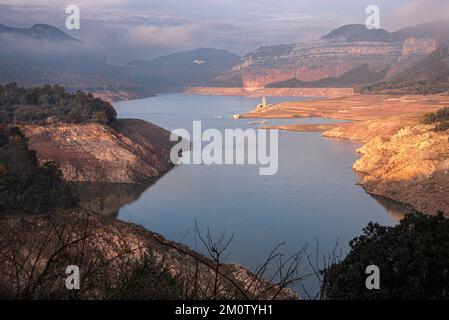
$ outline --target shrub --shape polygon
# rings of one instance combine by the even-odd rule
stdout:
[[[99,98],[95,98],[92,94],[83,92],[69,93],[65,92],[65,89],[57,85],[53,86],[48,85],[41,87],[37,87],[30,89],[21,88],[13,83],[2,86],[0,84],[0,124],[42,124],[59,122],[70,123],[80,123],[97,122],[106,124],[115,120],[116,116],[116,112],[111,104]]]
[[[146,253],[141,260],[134,262],[129,272],[123,275],[118,285],[114,288],[109,289],[107,299],[128,300],[179,300],[183,299],[181,286],[176,279],[171,276],[163,262],[158,262],[153,253]]]
[[[38,164],[36,153],[28,149],[27,140],[18,127],[12,127],[9,132],[5,129],[0,129],[0,214],[13,213],[17,212],[30,214],[56,208],[68,208],[77,206],[78,200],[72,187],[63,180],[61,171],[56,163],[51,161],[47,162],[41,166]]]
[[[449,129],[449,107],[445,107],[440,109],[435,112],[425,114],[422,122],[425,124],[436,124],[435,129],[435,131],[445,131]]]
[[[397,225],[393,227],[386,227],[371,223],[364,229],[364,233],[350,242],[351,251],[341,263],[335,264],[325,270],[325,294],[327,298],[334,299],[449,299],[449,220],[445,219],[442,214],[434,216],[426,216],[418,213],[408,215]],[[365,270],[367,266],[374,264],[380,268],[380,290],[367,290],[365,286],[366,275]]]

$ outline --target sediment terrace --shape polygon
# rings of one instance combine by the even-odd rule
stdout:
[[[365,142],[364,146],[358,149],[362,157],[352,166],[360,175],[360,183],[367,192],[397,201],[423,213],[434,214],[439,211],[449,215],[449,147],[449,132],[436,132],[433,125],[421,125],[422,116],[428,112],[432,112],[449,105],[449,96],[436,95],[427,96],[354,95],[345,97],[316,101],[282,103],[268,106],[264,109],[257,109],[241,116],[243,118],[295,118],[314,117],[340,119],[342,123],[333,124],[270,126],[264,128],[297,131],[321,131],[325,137],[350,139]]]
[[[145,183],[149,179],[159,177],[174,166],[170,161],[170,151],[173,144],[170,140],[170,132],[155,125],[142,120],[130,119],[120,119],[110,125],[104,125],[96,123],[78,124],[30,125],[21,125],[21,130],[29,140],[29,148],[36,151],[40,162],[51,160],[55,161],[59,164],[66,181],[76,182],[128,183],[133,184]]]
[[[189,94],[208,95],[240,96],[252,96],[256,97],[265,96],[306,96],[329,97],[339,97],[353,94],[353,88],[268,88],[256,87],[252,88],[234,87],[189,87],[184,90],[184,92]]]

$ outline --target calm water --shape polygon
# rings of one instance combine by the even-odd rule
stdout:
[[[218,235],[224,230],[235,235],[229,251],[228,262],[238,262],[254,269],[278,243],[286,242],[284,253],[292,253],[306,243],[314,244],[317,239],[320,244],[320,251],[324,253],[331,251],[337,240],[343,253],[347,252],[349,240],[360,234],[362,229],[368,222],[373,221],[386,225],[394,224],[402,209],[378,201],[366,193],[356,184],[357,178],[351,167],[358,156],[355,150],[360,145],[350,141],[324,138],[318,133],[301,133],[279,132],[279,170],[275,176],[258,176],[258,166],[246,165],[223,166],[191,165],[178,166],[140,194],[142,190],[118,210],[118,218],[140,224],[150,230],[161,234],[171,240],[184,243],[201,251],[201,247],[195,240],[193,229],[196,220],[202,231],[209,227],[212,233]],[[248,120],[231,120],[232,114],[242,113],[254,107],[260,100],[256,98],[212,96],[201,96],[175,94],[124,102],[114,104],[120,116],[144,119],[169,129],[184,128],[191,130],[193,120],[202,120],[203,127],[226,128],[249,128]],[[270,124],[283,123],[324,123],[333,121],[320,119],[297,119],[293,120],[270,120]],[[269,98],[269,102],[298,100],[302,98]],[[317,285],[312,279],[305,283],[312,292]],[[304,263],[303,272],[308,272],[310,268]]]

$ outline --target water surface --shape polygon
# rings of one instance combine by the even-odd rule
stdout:
[[[137,200],[119,209],[118,218],[137,223],[174,241],[181,242],[201,251],[201,247],[195,239],[193,229],[196,220],[202,231],[208,226],[217,237],[224,230],[235,235],[229,250],[228,261],[238,262],[254,269],[277,244],[285,242],[285,253],[292,253],[306,243],[319,242],[321,252],[330,252],[338,240],[343,253],[347,253],[349,240],[360,234],[362,229],[368,222],[373,221],[386,225],[394,224],[395,220],[385,207],[356,184],[357,178],[351,167],[358,156],[355,150],[360,144],[351,141],[324,138],[318,133],[296,133],[281,131],[279,135],[279,170],[275,176],[258,176],[258,166],[250,165],[184,165],[176,167],[143,192]],[[260,102],[258,98],[172,94],[146,99],[115,103],[119,116],[144,119],[168,129],[183,128],[191,130],[193,120],[202,120],[203,127],[226,128],[248,128],[250,120],[231,120],[233,114],[246,112]],[[269,120],[271,124],[300,123],[328,123],[334,120],[314,119],[291,119],[287,120]],[[300,100],[305,98],[291,97],[268,98],[269,102]],[[318,286],[312,279],[305,283],[312,292]],[[304,263],[304,273],[311,270]]]

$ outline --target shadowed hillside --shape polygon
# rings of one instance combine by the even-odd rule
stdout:
[[[435,51],[409,68],[401,72],[388,81],[383,82],[362,88],[361,92],[386,93],[395,93],[400,94],[405,93],[426,94],[447,93],[449,90],[449,50],[447,45],[443,44]]]

